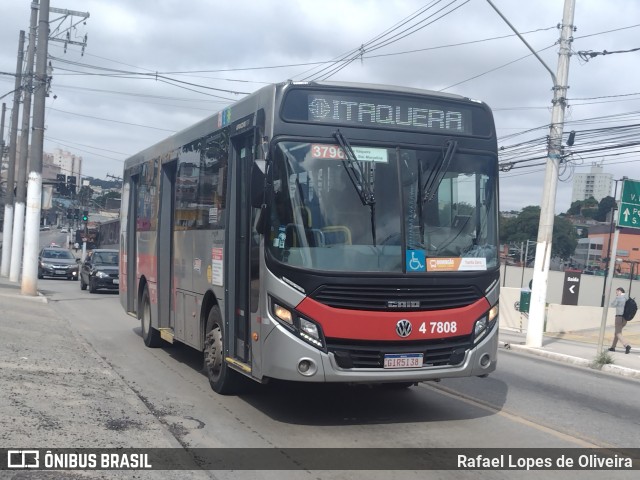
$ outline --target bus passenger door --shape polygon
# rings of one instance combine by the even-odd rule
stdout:
[[[128,205],[128,215],[126,219],[126,229],[124,241],[124,249],[126,256],[126,286],[127,290],[126,295],[126,308],[128,312],[136,312],[138,307],[137,302],[137,290],[138,286],[137,277],[137,208],[138,186],[140,177],[139,173],[131,176],[129,182]]]
[[[164,292],[158,296],[158,328],[174,327],[174,311],[175,305],[173,273],[173,237],[175,193],[175,184],[177,165],[177,160],[162,164],[160,186],[160,203],[158,224],[157,265],[157,284],[158,292]]]
[[[253,233],[254,215],[250,200],[250,175],[253,159],[254,131],[249,131],[232,138],[232,170],[230,179],[232,204],[229,214],[229,227],[227,231],[227,250],[226,259],[227,283],[230,287],[227,296],[227,337],[229,348],[229,355],[249,365],[252,363],[251,340],[251,319],[257,315],[259,288],[258,276],[259,268],[259,249],[255,242],[256,237]]]

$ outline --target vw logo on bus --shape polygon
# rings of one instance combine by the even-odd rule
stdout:
[[[405,319],[402,319],[397,322],[396,327],[396,332],[399,336],[403,338],[408,337],[411,333],[412,329],[412,325],[411,322]]]

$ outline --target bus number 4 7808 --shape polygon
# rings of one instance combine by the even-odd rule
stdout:
[[[439,333],[437,334],[446,333],[457,333],[457,323],[445,321],[446,322],[429,322],[429,326],[427,326],[427,322],[423,322],[418,330],[423,334],[432,333]]]

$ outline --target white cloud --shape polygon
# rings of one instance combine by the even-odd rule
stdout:
[[[327,60],[359,47],[426,4],[419,1],[334,0],[326,1],[281,0],[274,2],[239,0],[232,2],[152,0],[66,0],[63,8],[90,12],[90,18],[73,33],[74,38],[89,34],[85,57],[72,45],[64,55],[60,44],[51,44],[49,53],[56,58],[135,72],[215,70],[291,64]],[[440,20],[393,44],[366,55],[335,75],[332,80],[393,84],[436,90],[468,80],[445,91],[483,100],[494,109],[499,137],[550,123],[552,91],[549,72],[532,56],[488,73],[480,75],[530,53],[517,37],[437,49],[430,48],[512,34],[510,29],[485,1],[472,1]],[[66,70],[89,70],[52,59],[55,70],[48,106],[45,151],[60,146],[83,156],[85,174],[97,176],[120,172],[125,156],[113,152],[134,153],[164,138],[171,132],[105,121],[112,120],[177,131],[221,109],[226,102],[150,79],[79,75]],[[618,29],[635,24],[640,16],[640,3],[635,0],[616,0],[615,5],[597,0],[582,0],[576,4],[573,50],[613,51],[638,48],[638,28]],[[585,62],[573,54],[569,74],[569,97],[578,99],[639,92],[640,53],[602,55]],[[498,7],[519,31],[545,29],[525,36],[537,50],[554,44],[560,35],[555,27],[562,20],[562,3],[555,0],[517,1],[495,0]],[[225,71],[171,76],[185,81],[233,91],[250,92],[267,83],[302,77],[313,65],[274,69]],[[4,6],[0,22],[0,72],[14,72],[19,28],[28,28],[30,2],[13,0]],[[515,170],[501,175],[501,208],[516,208],[541,202],[543,173]],[[570,102],[567,121],[640,110],[640,95],[606,103]],[[640,178],[640,169],[636,163],[615,163],[634,159],[603,156],[605,168],[617,177]],[[565,211],[570,203],[571,181],[558,183],[557,211]],[[558,53],[556,45],[540,54],[555,73]],[[13,78],[0,74],[0,96],[13,89]],[[503,144],[547,135],[549,131],[539,130]],[[377,55],[423,49],[431,49],[402,55],[371,57]],[[596,127],[568,123],[566,130]],[[210,91],[225,98],[240,98],[228,93]],[[594,160],[590,159],[577,169],[582,172]],[[11,97],[4,98],[10,108]]]

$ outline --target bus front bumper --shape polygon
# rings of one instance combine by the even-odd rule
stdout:
[[[455,366],[425,366],[418,368],[392,369],[374,368],[343,368],[339,367],[334,354],[323,352],[305,342],[280,325],[276,325],[266,337],[262,352],[262,373],[264,377],[293,381],[312,382],[371,383],[427,381],[450,377],[486,376],[497,368],[498,325],[497,320],[492,329],[484,339],[465,353],[462,361]]]

